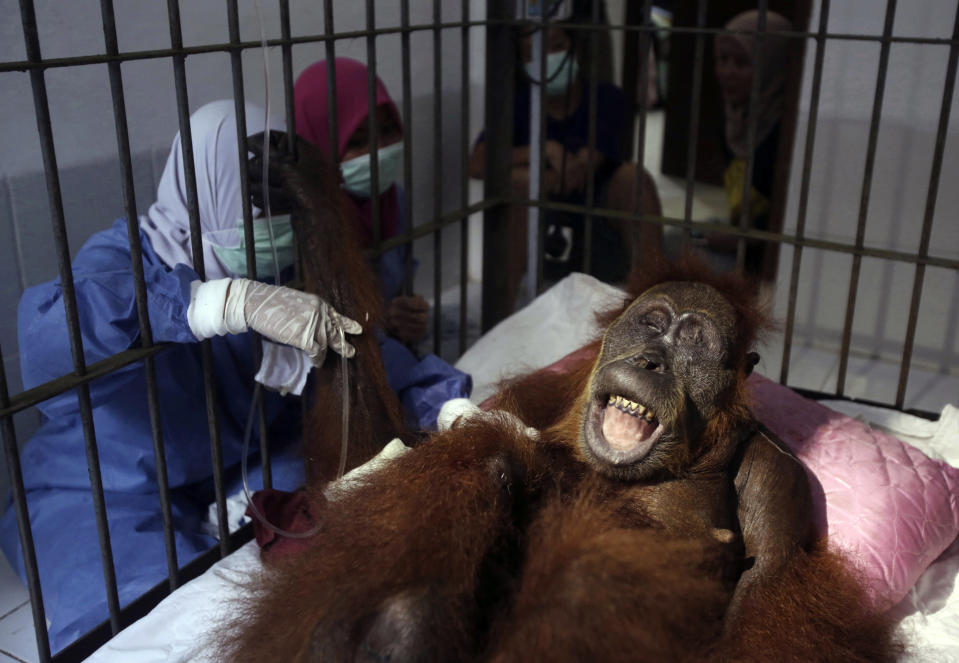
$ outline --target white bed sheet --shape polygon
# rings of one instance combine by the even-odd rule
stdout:
[[[590,340],[596,335],[593,313],[622,302],[623,293],[586,275],[572,274],[482,337],[457,363],[457,367],[474,375],[473,402],[481,402],[495,391],[496,382],[506,377],[549,365]],[[94,663],[178,663],[215,661],[208,645],[211,635],[230,617],[236,602],[244,600],[243,586],[260,567],[259,550],[252,541],[170,595],[149,614],[117,635],[87,660]],[[896,608],[910,647],[907,663],[959,663],[959,539],[919,578],[909,595]],[[827,406],[886,430],[930,455],[959,467],[959,409],[947,405],[936,423],[912,416],[844,401],[828,401]]]

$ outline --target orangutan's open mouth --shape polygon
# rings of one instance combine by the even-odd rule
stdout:
[[[605,399],[593,402],[587,424],[587,441],[594,453],[608,462],[618,465],[631,464],[643,459],[655,445],[665,430],[650,407],[634,400],[618,394],[609,394]]]

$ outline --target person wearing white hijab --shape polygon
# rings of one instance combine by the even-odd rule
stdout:
[[[203,106],[190,117],[205,273],[202,281],[193,263],[180,136],[175,137],[154,203],[139,221],[148,312],[154,343],[168,346],[153,357],[159,420],[164,445],[178,563],[183,564],[215,543],[203,533],[207,506],[213,499],[210,436],[199,340],[210,338],[220,448],[228,495],[239,490],[238,471],[257,369],[248,327],[277,343],[267,343],[266,362],[295,391],[314,362],[320,363],[327,346],[348,357],[354,353],[344,334],[361,332],[360,325],[339,315],[319,297],[245,278],[245,248],[239,242],[242,206],[234,101],[218,101]],[[52,645],[55,652],[108,617],[102,567],[84,445],[84,427],[75,391],[69,391],[38,404],[45,421],[23,450],[21,463]],[[89,389],[120,601],[123,605],[167,577],[146,371],[142,362],[135,362],[90,383]],[[84,358],[88,366],[141,344],[126,220],[122,219],[88,239],[72,263]],[[18,306],[18,329],[24,390],[74,372],[61,284],[56,280],[27,289]],[[292,489],[302,484],[302,464],[294,450],[300,428],[300,401],[264,391],[265,418],[270,434],[274,486]],[[24,568],[13,507],[0,520],[0,547],[23,578]],[[263,131],[264,110],[247,103],[247,135]],[[259,486],[259,465],[253,458],[250,480]],[[250,448],[259,449],[259,426],[253,426]],[[277,219],[277,235],[284,238],[283,219]]]
[[[782,34],[792,29],[791,23],[783,16],[771,11],[766,12],[766,31],[762,38],[756,62],[754,58],[755,33],[758,29],[759,13],[756,9],[738,14],[725,24],[724,29],[735,32],[718,34],[714,42],[715,71],[723,98],[724,138],[727,166],[723,178],[730,210],[730,223],[739,225],[742,208],[750,122],[755,124],[753,159],[753,174],[749,195],[749,209],[750,227],[760,229],[767,229],[781,120],[783,115],[788,51],[788,38]],[[760,242],[747,243],[746,270],[750,273],[761,273],[764,245]],[[709,246],[718,251],[733,252],[737,250],[736,237],[720,235],[709,237]],[[759,75],[759,93],[755,105],[749,105],[755,75]]]

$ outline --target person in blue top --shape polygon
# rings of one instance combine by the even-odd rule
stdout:
[[[155,356],[159,414],[165,447],[178,561],[181,566],[215,544],[206,515],[215,495],[199,340],[211,339],[213,374],[227,495],[240,491],[239,468],[256,379],[272,389],[262,390],[272,453],[273,485],[290,491],[302,484],[303,468],[297,453],[302,402],[284,393],[302,393],[311,367],[320,363],[328,349],[350,358],[354,352],[348,335],[373,332],[340,315],[321,298],[272,283],[277,272],[289,274],[294,255],[289,217],[274,217],[272,234],[260,218],[253,225],[258,282],[247,278],[234,101],[208,103],[193,114],[191,123],[205,273],[201,282],[192,259],[185,180],[179,134],[175,139],[158,187],[157,200],[138,221],[153,341],[172,345]],[[39,404],[45,422],[24,449],[21,462],[52,648],[56,652],[107,618],[107,602],[76,393],[68,392]],[[144,367],[138,361],[89,384],[120,602],[123,606],[167,577],[167,571]],[[88,365],[138,345],[140,336],[126,223],[122,218],[84,243],[72,264],[85,359]],[[59,279],[26,290],[19,304],[18,327],[24,388],[29,389],[73,371]],[[470,378],[447,365],[445,373],[435,367],[415,376],[392,373],[389,380],[404,401],[421,404],[408,418],[425,428],[435,424],[435,414],[446,399],[469,394]],[[0,521],[0,546],[16,571],[25,574],[12,506]],[[247,103],[248,136],[263,128],[264,110]],[[263,360],[258,367],[255,363],[251,329],[262,335]],[[253,488],[263,485],[255,455],[249,479]],[[250,449],[259,449],[259,427],[253,426]],[[399,368],[415,372],[418,363],[412,359]]]
[[[647,172],[643,172],[641,198],[637,196],[637,164],[625,161],[624,148],[626,122],[631,119],[622,90],[609,83],[597,81],[595,147],[589,148],[590,81],[585,74],[589,68],[583,65],[588,44],[585,35],[575,37],[558,22],[549,26],[544,36],[546,51],[546,80],[540,82],[540,72],[532,63],[531,31],[520,35],[518,49],[522,79],[517,85],[514,104],[512,164],[511,177],[515,196],[528,196],[530,155],[530,89],[539,85],[546,120],[545,137],[545,194],[551,200],[585,206],[590,163],[592,168],[596,206],[631,212],[637,211],[638,201],[642,200],[641,214],[661,215],[661,209],[655,185]],[[636,243],[631,222],[594,216],[592,231],[591,274],[612,284],[624,280],[632,264],[645,253],[662,251],[662,229],[657,223],[640,224]],[[582,215],[547,210],[545,217],[547,234],[544,246],[544,276],[551,281],[583,268],[584,222]],[[517,249],[509,258],[510,281],[514,291],[525,266],[526,207],[514,206],[511,221],[511,245]],[[485,136],[481,134],[473,148],[468,169],[472,177],[483,178],[485,165]]]

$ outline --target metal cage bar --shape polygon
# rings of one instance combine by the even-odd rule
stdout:
[[[36,553],[30,521],[17,441],[12,414],[0,417],[0,435],[3,441],[5,462],[10,480],[12,501],[15,512],[27,586],[30,598],[31,608],[39,659],[44,663],[51,661],[51,655]],[[8,408],[9,396],[5,367],[0,350],[0,408]]]
[[[694,69],[693,74],[692,94],[690,103],[691,111],[689,125],[689,138],[687,154],[686,183],[684,202],[684,219],[687,223],[685,230],[687,238],[692,235],[692,221],[693,195],[695,188],[695,175],[700,123],[700,110],[703,81],[703,71],[705,55],[704,35],[696,33],[695,40]],[[701,28],[705,27],[708,5],[708,0],[698,0],[696,28]]]
[[[918,256],[928,256],[929,247],[941,173],[943,157],[951,112],[959,54],[959,6],[957,6],[943,93],[925,208]],[[903,408],[916,330],[925,272],[925,264],[917,263],[915,273],[905,340],[895,403],[896,408]]]
[[[433,214],[434,220],[439,219],[442,214],[443,200],[443,158],[442,141],[443,137],[442,70],[442,21],[440,0],[433,0],[433,80],[434,84],[433,107]],[[438,227],[433,234],[433,353],[440,356],[442,347],[442,267],[443,263],[442,228]]]
[[[324,0],[324,22],[327,77],[327,90],[329,114],[330,152],[330,159],[334,168],[338,168],[340,154],[338,135],[338,122],[337,89],[335,69],[335,42],[332,36],[334,32],[334,17],[332,0]]]
[[[377,104],[376,37],[371,33],[366,37],[367,55],[367,71],[368,121],[370,166],[372,191],[379,191],[380,179],[378,154],[379,144],[379,131],[377,119]],[[382,224],[379,196],[371,194],[370,198],[372,219],[372,229],[373,245],[379,244],[382,236]],[[375,26],[375,0],[366,0],[366,22],[369,30],[373,30]]]
[[[135,298],[142,348],[153,347],[153,337],[149,316],[134,186],[132,160],[120,61],[107,63],[114,108],[114,119],[121,172],[122,188],[133,277]],[[166,551],[169,587],[172,592],[178,585],[178,563],[174,536],[163,432],[159,412],[159,397],[153,355],[143,358],[146,382],[148,409],[157,477],[164,542]],[[108,54],[117,54],[118,48],[113,0],[100,0],[106,50]]]
[[[461,47],[461,157],[461,208],[466,209],[469,204],[469,154],[470,138],[469,134],[470,116],[470,84],[469,29],[468,25],[470,15],[469,0],[461,0],[461,15],[464,25],[460,31]],[[469,247],[469,217],[464,217],[460,222],[460,265],[458,354],[462,355],[466,351],[468,321],[467,298]]]
[[[184,55],[174,55],[172,59],[182,155],[194,268],[200,279],[205,280],[205,271],[193,149]],[[209,428],[215,495],[218,517],[218,530],[220,554],[224,556],[231,552],[229,533],[225,516],[227,512],[223,473],[222,445],[219,430],[219,423],[211,343],[208,339],[200,342],[202,367],[204,378],[205,403]],[[168,8],[171,43],[175,50],[182,49],[182,33],[179,10],[179,0],[168,0]]]
[[[130,61],[144,59],[157,59],[227,51],[232,47],[228,42],[185,47],[122,52],[114,56],[106,55],[92,55],[51,58],[37,62],[26,60],[0,63],[0,73],[8,71],[23,71],[106,63],[113,60]],[[382,36],[401,33],[401,27],[384,27],[371,30],[356,30],[340,32],[335,34],[306,35],[284,39],[267,39],[267,46],[301,45],[336,40],[349,40],[371,36]],[[517,23],[509,17],[496,19],[442,22],[439,27],[443,29],[457,29],[465,26],[472,27],[511,26]],[[720,28],[702,28],[674,26],[664,30],[672,34],[686,34],[710,36],[740,33]],[[948,38],[934,38],[891,36],[888,41],[895,44],[917,44],[949,46],[953,41]],[[880,42],[884,39],[878,36],[850,33],[826,33],[825,38],[831,41]],[[631,32],[644,30],[641,26],[614,25],[598,27],[582,23],[568,23],[569,29]],[[817,32],[795,31],[776,32],[784,37],[814,39],[818,37]],[[410,32],[430,31],[436,28],[434,23],[409,25]],[[262,47],[261,41],[244,41],[238,46],[243,49],[253,49]]]
[[[883,101],[890,48],[890,40],[895,16],[896,0],[888,0],[880,49],[879,65],[869,133],[855,243],[856,249],[861,249],[864,244],[867,217]],[[849,290],[842,336],[836,393],[842,395],[844,391],[852,329],[854,318],[862,255],[854,252],[851,271]]]
[[[249,189],[248,168],[247,125],[242,59],[242,51],[235,49],[230,51],[231,69],[236,123],[236,138],[238,146],[238,164],[240,176],[240,192],[242,205],[244,240],[246,247],[246,261],[248,277],[255,280],[257,276],[253,227],[253,219]],[[264,400],[257,398],[252,406],[256,408],[260,434],[260,445],[262,476],[265,489],[272,487],[272,475],[269,448],[269,437]],[[227,15],[230,43],[238,43],[240,38],[239,15],[237,0],[227,0]],[[254,365],[259,366],[262,360],[262,348],[260,336],[255,332],[250,335],[250,340]],[[218,520],[225,520],[225,513],[218,513]],[[264,146],[268,145],[268,132],[264,136]],[[268,106],[265,113],[269,114]]]
[[[809,115],[804,153],[797,217],[796,237],[800,239],[804,238],[808,207],[808,197],[811,179],[813,154],[815,143],[825,50],[825,34],[829,18],[830,0],[822,0],[819,21],[819,37],[816,41],[816,47]],[[780,383],[786,384],[788,377],[790,360],[803,247],[803,244],[795,244],[790,279],[786,320],[784,330],[784,342],[780,376]]]
[[[492,256],[506,255],[509,250],[509,208],[506,202],[511,196],[510,163],[513,129],[513,114],[515,62],[511,20],[513,4],[510,0],[489,0],[487,10],[490,21],[487,27],[485,83],[486,90],[497,89],[497,94],[485,96],[485,120],[486,124],[485,151],[484,197],[495,202],[484,210],[483,247],[482,302],[481,327],[484,333],[510,313],[508,298],[509,286],[506,272],[492,260]]]
[[[56,248],[64,309],[75,374],[82,376],[86,371],[86,365],[70,257],[52,126],[46,89],[44,70],[38,68],[30,71],[35,113],[44,167],[54,240]],[[114,634],[119,631],[119,602],[100,466],[93,419],[89,385],[84,382],[76,388],[91,486],[111,629]],[[41,61],[39,38],[33,0],[20,0],[21,19],[28,61]],[[43,600],[38,595],[31,600]]]
[[[596,150],[596,131],[598,96],[598,44],[599,34],[593,31],[585,33],[589,46],[589,60],[590,64],[589,83],[587,91],[589,108],[587,134],[586,195],[586,211],[583,218],[583,269],[584,273],[590,273],[592,265],[592,250],[594,214],[592,214],[596,201],[596,194],[594,178],[596,171],[592,153]],[[591,0],[591,20],[594,25],[600,24],[600,0]]]
[[[406,234],[413,230],[413,184],[412,147],[413,143],[412,124],[412,90],[410,51],[410,32],[409,27],[410,13],[409,0],[402,0],[401,5],[401,56],[403,107],[403,135],[404,205],[403,214],[406,224]],[[412,294],[415,268],[413,248],[413,244],[411,240],[405,244],[403,294],[408,296]]]
[[[745,229],[751,226],[751,217],[750,213],[752,198],[751,194],[753,174],[755,166],[755,157],[757,122],[756,113],[749,113],[747,124],[747,147],[745,163],[745,173],[743,178],[741,207],[739,221],[740,228]],[[767,0],[759,0],[757,29],[754,34],[752,48],[753,71],[748,108],[756,108],[759,100],[761,79],[762,60],[759,56],[766,35],[767,21]],[[745,237],[741,236],[737,240],[736,261],[737,269],[741,272],[745,271],[747,243]]]
[[[639,32],[639,104],[636,152],[636,173],[634,213],[644,217],[645,189],[645,154],[648,107],[648,83],[649,77],[648,60],[651,47],[651,18],[652,0],[645,0],[642,9],[642,25],[644,29]],[[629,258],[631,266],[637,264],[638,252],[641,246],[641,230],[643,221],[631,223],[631,238],[632,244]]]

